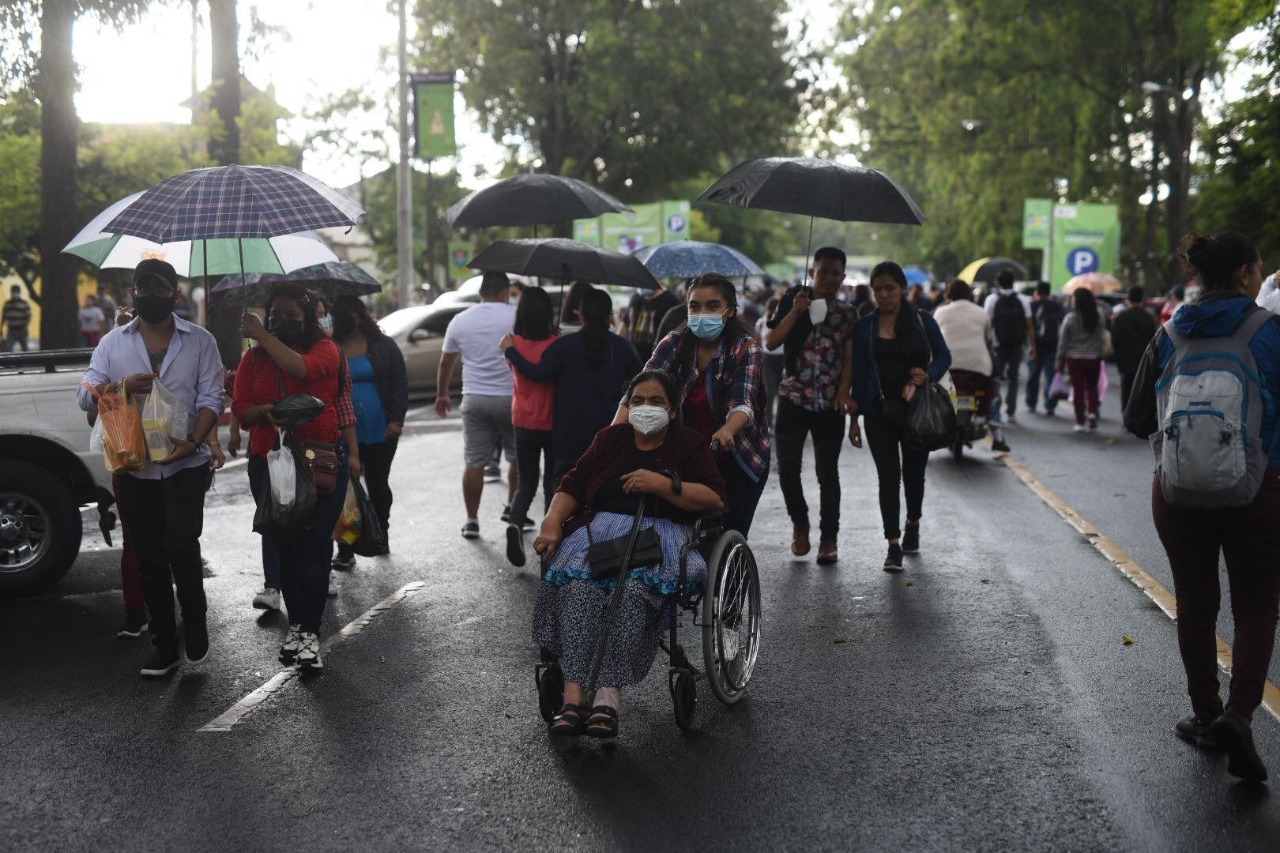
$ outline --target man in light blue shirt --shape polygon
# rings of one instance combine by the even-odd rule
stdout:
[[[136,319],[111,331],[99,342],[83,379],[102,393],[123,382],[130,397],[148,395],[157,381],[187,407],[188,421],[171,429],[172,450],[161,460],[147,460],[144,470],[120,474],[117,479],[117,497],[122,519],[129,527],[136,545],[156,652],[140,672],[145,676],[163,676],[177,669],[179,662],[173,587],[182,608],[186,661],[199,664],[207,656],[209,645],[199,537],[202,533],[204,496],[208,484],[210,455],[206,444],[223,410],[223,368],[215,340],[207,330],[173,315],[178,285],[175,269],[165,261],[146,259],[135,268],[132,290]],[[86,411],[96,410],[95,396],[81,385],[78,404]]]

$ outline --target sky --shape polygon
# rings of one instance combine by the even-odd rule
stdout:
[[[240,0],[239,7],[243,73],[260,89],[274,83],[277,101],[296,116],[281,126],[286,141],[300,143],[307,130],[301,115],[328,96],[355,87],[368,87],[370,92],[387,92],[395,82],[394,52],[399,24],[384,0],[272,0],[255,4],[264,23],[285,27],[291,38],[274,38],[260,48],[245,43],[252,3]],[[77,23],[72,47],[81,69],[81,88],[75,103],[81,120],[91,122],[189,122],[191,113],[178,105],[190,97],[192,28],[190,3],[155,5],[141,21],[118,33],[87,18]],[[458,168],[466,186],[479,187],[488,181],[476,174],[499,169],[507,152],[482,131],[458,94],[455,100],[456,133],[461,155]],[[333,186],[348,186],[358,179],[361,165],[346,158],[321,158],[308,153],[303,168]],[[831,3],[820,0],[794,0],[795,17],[807,19],[816,32],[829,31],[837,16]],[[209,34],[202,24],[199,35],[197,64],[199,87],[209,85]],[[395,153],[397,129],[385,129]],[[365,164],[366,174],[380,171],[380,165]],[[384,52],[390,54],[389,64],[381,59]]]

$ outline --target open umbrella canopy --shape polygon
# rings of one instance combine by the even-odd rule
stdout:
[[[104,232],[138,237],[160,243],[201,239],[269,238],[321,228],[354,226],[365,213],[359,205],[326,184],[298,170],[282,166],[231,166],[195,169],[166,179],[142,193],[102,227]]]
[[[625,285],[645,289],[657,289],[659,284],[653,275],[634,257],[577,241],[561,238],[543,238],[498,241],[483,249],[468,265],[474,269],[582,281],[593,283]]]
[[[190,240],[161,243],[133,236],[109,233],[103,230],[107,223],[143,194],[137,193],[114,203],[98,215],[69,242],[63,251],[80,257],[100,268],[134,268],[142,259],[153,258],[168,261],[182,277],[229,274],[243,271],[258,273],[283,273],[308,266],[337,260],[336,255],[311,231],[271,238]]]
[[[928,271],[917,265],[909,265],[902,268],[908,284],[911,286],[919,284],[923,285],[931,282],[932,278]]]
[[[993,283],[1001,271],[1008,269],[1012,270],[1016,279],[1025,280],[1029,274],[1026,267],[1017,261],[1004,257],[986,257],[975,261],[968,265],[958,274],[957,278],[971,285],[981,282]]]
[[[353,263],[337,261],[309,266],[284,274],[252,274],[244,276],[243,285],[246,290],[243,298],[251,305],[264,305],[272,289],[279,285],[288,283],[297,284],[332,300],[345,295],[362,296],[380,293],[383,287],[375,278]],[[228,275],[215,284],[210,292],[211,301],[216,301],[229,295],[241,299],[241,277],[237,275]]]
[[[765,157],[744,161],[733,168],[700,195],[699,200],[730,204],[742,207],[795,213],[841,221],[881,222],[920,225],[926,218],[912,198],[887,175],[875,169],[846,165],[818,158]]]
[[[608,212],[620,212],[631,210],[618,199],[583,181],[558,175],[535,173],[524,173],[472,193],[446,210],[445,219],[453,228],[551,224],[576,219],[592,218]]]
[[[763,270],[743,253],[731,247],[719,244],[688,240],[672,242],[643,247],[632,254],[657,278],[690,278],[710,273],[717,273],[729,277],[763,275]]]
[[[1078,289],[1088,289],[1097,296],[1123,289],[1123,284],[1113,276],[1103,273],[1094,272],[1081,274],[1073,277],[1066,282],[1063,288],[1062,293],[1071,293]]]

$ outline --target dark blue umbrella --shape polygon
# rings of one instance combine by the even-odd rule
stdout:
[[[691,278],[709,273],[718,273],[727,277],[737,277],[763,275],[763,270],[743,253],[729,246],[698,241],[683,240],[643,247],[632,254],[657,278]]]
[[[338,297],[346,295],[361,296],[380,293],[383,287],[375,278],[353,263],[347,262],[327,262],[309,266],[284,274],[248,274],[243,277],[244,298],[248,304],[263,306],[272,289],[281,284],[290,283],[296,284],[325,297],[331,302]],[[237,297],[242,284],[240,275],[227,275],[210,290],[210,301],[216,301],[227,296],[235,290]]]
[[[145,191],[102,229],[108,233],[130,235],[161,243],[226,238],[267,238],[322,228],[354,226],[365,213],[357,204],[324,183],[296,169],[282,166],[232,166],[196,169],[171,177]]]
[[[908,285],[927,284],[932,280],[930,274],[922,267],[915,265],[909,265],[902,268],[907,281]]]

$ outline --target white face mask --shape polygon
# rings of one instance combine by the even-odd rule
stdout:
[[[667,426],[670,419],[667,411],[661,407],[649,405],[632,406],[629,410],[628,421],[641,435],[650,436],[659,432]]]
[[[827,299],[815,299],[811,301],[809,308],[809,317],[814,326],[822,323],[828,312]]]

